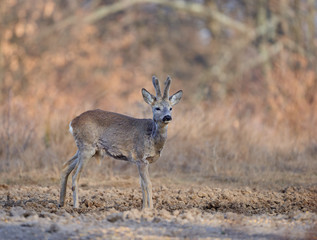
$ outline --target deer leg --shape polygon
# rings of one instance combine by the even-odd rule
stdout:
[[[141,163],[137,165],[140,177],[141,186],[143,198],[143,209],[146,208],[153,208],[152,193],[152,184],[150,180],[148,169],[148,163]]]
[[[74,174],[72,177],[72,182],[73,200],[73,206],[74,208],[78,208],[79,207],[78,198],[78,184],[80,176],[81,173],[84,167],[89,160],[95,153],[95,152],[85,151],[81,151],[79,155],[79,156],[76,167],[74,173]]]
[[[65,206],[64,205],[64,203],[66,192],[67,183],[69,174],[70,174],[75,167],[77,162],[78,156],[78,150],[75,155],[69,160],[65,163],[64,163],[62,172],[61,177],[61,181],[60,198],[60,202],[59,207]]]
[[[148,207],[151,209],[153,208],[152,190],[152,183],[151,183],[149,174],[148,169],[148,165],[146,165],[146,169],[147,181],[146,193],[147,192]]]
[[[147,195],[145,187],[145,184],[141,177],[140,178],[140,184],[142,192],[142,196],[143,204],[142,209],[146,208],[147,206]]]
[[[148,207],[147,197],[146,186],[144,179],[145,178],[144,175],[144,165],[138,164],[138,168],[140,179],[140,184],[142,192],[143,205],[142,208],[143,209],[147,207]]]

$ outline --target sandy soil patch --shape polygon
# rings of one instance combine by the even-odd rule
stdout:
[[[317,239],[317,191],[316,187],[305,188],[301,187],[290,187],[277,191],[266,191],[248,188],[230,189],[211,188],[202,186],[170,185],[161,186],[154,184],[153,194],[155,210],[141,211],[141,190],[127,179],[126,184],[112,182],[112,186],[94,186],[83,183],[80,188],[80,207],[77,211],[72,209],[71,193],[68,188],[67,200],[64,208],[58,208],[59,187],[54,185],[45,187],[36,185],[0,185],[0,239],[109,239],[132,238],[147,239],[188,238],[192,239],[201,238],[268,239]]]

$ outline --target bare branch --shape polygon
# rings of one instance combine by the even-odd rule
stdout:
[[[112,14],[113,14],[139,4],[144,4],[149,3],[168,6],[177,10],[184,11],[197,16],[202,17],[210,16],[215,20],[224,25],[237,30],[240,32],[248,33],[253,32],[250,28],[246,27],[243,23],[237,21],[221,13],[210,8],[206,8],[204,5],[197,3],[188,3],[182,0],[177,0],[173,1],[167,0],[124,0],[110,5],[106,5],[90,13],[84,17],[80,16],[72,16],[60,22],[53,27],[49,29],[45,32],[40,35],[45,36],[56,30],[61,30],[67,27],[79,22],[86,23],[93,23]]]

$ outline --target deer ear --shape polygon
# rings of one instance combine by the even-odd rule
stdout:
[[[143,87],[142,92],[143,98],[145,102],[151,105],[153,104],[156,98],[150,93],[145,89]]]
[[[177,104],[181,99],[183,94],[183,91],[181,90],[177,92],[170,97],[169,98],[170,103],[171,101],[172,106]]]

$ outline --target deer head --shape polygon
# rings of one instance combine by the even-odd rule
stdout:
[[[177,92],[171,96],[169,96],[169,91],[171,82],[171,78],[167,76],[167,78],[164,85],[165,85],[164,91],[162,96],[160,87],[158,79],[154,76],[153,75],[152,80],[156,93],[156,97],[143,88],[142,90],[142,94],[145,102],[149,104],[152,108],[153,115],[153,119],[156,123],[162,125],[160,124],[167,125],[172,119],[172,106],[176,105],[180,100],[182,96],[183,92],[181,90]]]

